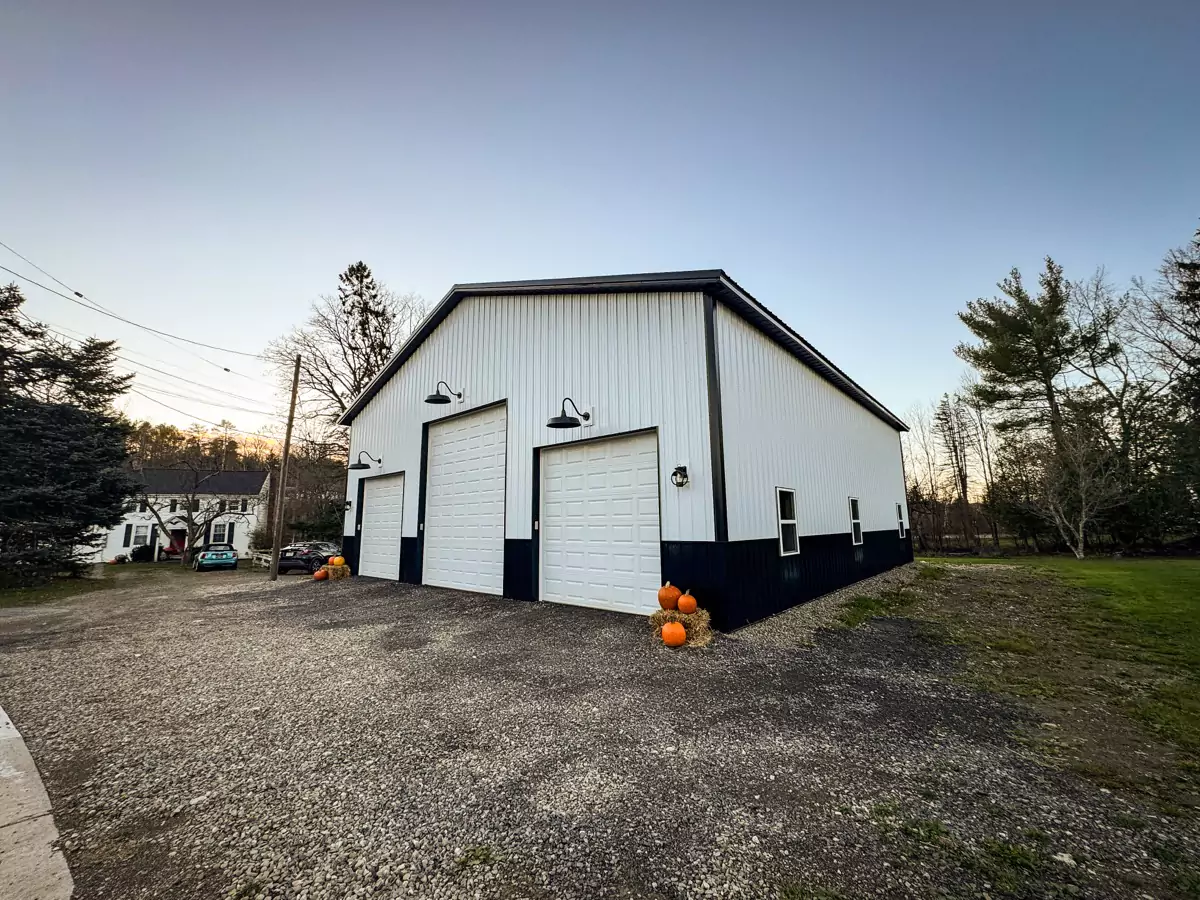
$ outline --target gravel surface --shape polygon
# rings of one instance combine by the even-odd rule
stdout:
[[[818,630],[833,627],[849,601],[857,596],[877,596],[882,592],[902,589],[916,579],[917,564],[911,563],[854,584],[740,629],[736,633],[737,639],[767,647],[782,648],[815,645]]]
[[[957,683],[958,651],[928,640],[905,619],[881,619],[855,630],[818,631],[812,647],[770,646],[756,639],[787,621],[718,639],[704,651],[671,651],[654,644],[641,618],[364,580],[321,584],[292,577],[270,587],[258,574],[241,572],[179,577],[45,607],[0,610],[0,700],[23,733],[44,774],[80,898],[139,897],[204,898],[765,898],[822,886],[850,897],[1158,897],[1155,865],[1141,836],[1110,825],[1129,805],[1085,780],[1036,764],[1010,735],[1021,720],[1014,709]],[[977,851],[1037,832],[1038,893],[1007,893]],[[912,824],[943,821],[955,841],[923,840]]]

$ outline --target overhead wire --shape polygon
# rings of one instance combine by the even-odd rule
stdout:
[[[255,359],[263,359],[259,354],[225,348],[197,341],[153,328],[123,317],[99,306],[92,302],[84,302],[87,298],[80,299],[66,294],[4,266],[0,266],[0,269],[26,282],[58,296],[84,308],[89,309],[154,334],[208,349]]]
[[[260,408],[254,409],[226,403],[220,403],[203,397],[171,391],[158,386],[159,380],[138,370],[139,365],[170,378],[178,378],[177,375],[131,360],[127,360],[119,354],[114,354],[118,359],[122,359],[131,372],[122,374],[131,374],[138,378],[150,380],[152,384],[140,384],[142,389],[172,397],[193,401],[214,408],[262,416],[277,417],[277,412]],[[22,311],[18,310],[19,314],[31,324],[46,328],[46,330],[69,343],[75,341],[70,336],[34,319]],[[227,395],[253,403],[258,402],[251,398],[247,398],[232,394]],[[172,387],[179,387],[173,382],[167,382]],[[248,434],[259,434],[255,432],[244,432]],[[181,415],[190,415],[182,411]],[[207,423],[221,426],[217,423]],[[148,397],[145,399],[156,400]]]
[[[142,393],[136,389],[130,388],[130,392],[160,405],[178,414],[191,418],[196,422],[227,430],[226,426],[221,423],[211,421],[175,407]],[[227,429],[231,433],[243,435],[260,437],[275,441],[279,440],[278,436],[260,432],[246,431],[235,429]]]
[[[120,316],[101,303],[73,288],[1,240],[0,245],[19,258],[76,296],[72,297],[6,267],[0,265],[0,269],[46,291],[83,307],[144,330],[174,347],[195,357],[205,363],[237,377],[243,378],[256,384],[265,384],[261,379],[243,374],[176,343],[180,341],[198,346],[257,359],[263,361],[261,355],[223,348],[186,338],[153,328]]]

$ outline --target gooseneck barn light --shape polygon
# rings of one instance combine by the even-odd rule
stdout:
[[[456,392],[451,389],[447,383],[443,381],[439,381],[435,387],[435,392],[427,396],[424,402],[431,404],[449,404],[452,398],[446,394],[441,393],[440,388],[444,386],[449,394],[453,395],[456,399],[461,400],[463,396],[462,392]]]
[[[689,478],[687,468],[684,464],[675,467],[670,477],[671,483],[678,488],[681,488],[689,483]]]
[[[382,466],[382,457],[375,459],[365,450],[359,452],[358,459],[355,463],[348,465],[348,470],[354,471],[369,470],[373,465],[361,461],[364,455],[376,465]]]
[[[590,420],[590,412],[581,412],[575,402],[567,396],[562,403],[560,414],[549,419],[546,424],[548,428],[564,429],[581,427],[580,417],[585,421]],[[565,406],[569,401],[577,415],[573,416],[567,415]]]

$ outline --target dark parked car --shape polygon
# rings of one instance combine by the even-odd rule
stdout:
[[[316,572],[320,567],[328,562],[330,558],[340,554],[340,548],[329,542],[302,542],[286,546],[280,551],[279,572],[284,573],[291,571]]]

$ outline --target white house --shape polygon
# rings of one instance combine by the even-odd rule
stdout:
[[[721,628],[733,628],[911,560],[900,439],[905,424],[719,269],[606,277],[455,285],[341,419],[352,430],[344,547],[355,574],[539,600],[642,613],[656,609],[656,590],[666,580],[692,591]]]
[[[195,471],[188,469],[143,469],[133,474],[140,491],[128,502],[122,521],[107,533],[105,543],[98,548],[94,559],[98,562],[108,561],[121,554],[129,555],[137,546],[148,545],[154,548],[155,558],[162,558],[168,553],[178,554],[187,542],[187,510],[189,503],[197,504],[191,519],[203,529],[197,543],[231,543],[241,556],[248,552],[250,534],[267,515],[269,477],[266,471]]]

